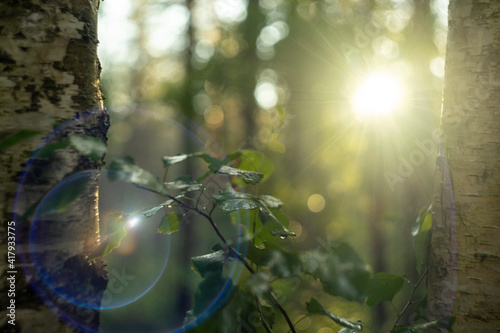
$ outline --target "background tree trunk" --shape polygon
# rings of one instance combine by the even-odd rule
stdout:
[[[500,332],[500,157],[500,2],[493,0],[484,1],[452,0],[449,9],[449,28],[444,89],[444,101],[441,120],[442,136],[437,163],[436,181],[428,290],[428,314],[431,320],[449,315],[456,316],[453,332]]]
[[[1,247],[0,278],[1,305],[0,312],[0,332],[76,332],[75,324],[94,331],[99,329],[99,311],[75,305],[76,301],[98,308],[107,283],[107,273],[102,259],[89,262],[83,259],[99,242],[99,227],[97,183],[98,173],[85,174],[85,191],[55,221],[53,215],[44,217],[43,226],[57,226],[52,230],[44,230],[42,245],[30,243],[30,229],[33,222],[23,215],[62,180],[81,171],[99,169],[102,162],[82,155],[70,147],[57,150],[48,157],[33,154],[57,123],[71,122],[52,136],[52,140],[66,140],[72,136],[92,136],[105,142],[110,120],[102,103],[99,79],[100,67],[97,58],[97,12],[99,0],[5,1],[0,3],[0,141],[22,130],[37,130],[41,135],[20,142],[0,152],[0,243]],[[7,263],[7,224],[10,220],[15,222],[16,244],[16,261],[14,269]],[[51,290],[54,286],[75,297],[69,301],[65,300]],[[15,300],[15,325],[9,322],[12,317],[7,316],[11,311],[6,307]],[[33,254],[44,259],[42,274],[32,258]],[[8,279],[15,275],[15,296],[7,296],[12,287]],[[50,276],[50,282],[40,280],[42,276]],[[74,324],[69,325],[61,319],[61,315]],[[46,298],[42,303],[40,292]],[[22,185],[16,190],[21,180]]]

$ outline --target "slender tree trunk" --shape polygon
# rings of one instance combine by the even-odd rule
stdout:
[[[71,136],[90,136],[105,141],[109,122],[107,112],[103,107],[99,80],[100,68],[97,58],[97,11],[100,0],[71,0],[21,1],[5,0],[0,3],[0,141],[24,130],[40,131],[39,135],[3,149],[0,153],[0,251],[2,255],[0,261],[0,332],[76,332],[75,324],[96,332],[99,327],[99,309],[102,295],[107,286],[107,274],[103,260],[88,261],[83,258],[99,243],[99,226],[97,185],[98,173],[85,173],[82,194],[71,203],[66,211],[46,216],[26,213],[54,188],[70,176],[86,170],[99,169],[101,163],[81,154],[69,147],[58,149],[48,156],[33,154],[52,131],[55,123],[70,122],[50,138],[52,142],[68,140]],[[16,246],[8,251],[16,254],[15,261],[6,262],[8,231],[15,233]],[[34,225],[39,226],[44,233],[33,241]],[[76,303],[94,307],[93,309],[76,305]],[[32,258],[40,258],[36,263]]]
[[[443,134],[437,160],[436,181],[428,290],[428,314],[430,320],[450,315],[457,317],[453,327],[453,332],[500,332],[500,148],[500,2],[493,0],[476,1],[468,0],[452,0],[449,9],[449,29],[444,90],[444,100],[441,124]]]

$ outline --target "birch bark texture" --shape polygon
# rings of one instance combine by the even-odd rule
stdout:
[[[0,4],[0,140],[11,137],[20,130],[35,131],[41,133],[0,151],[0,250],[2,257],[0,264],[0,291],[1,295],[0,332],[69,332],[80,331],[79,326],[95,332],[99,327],[99,304],[107,283],[107,273],[103,260],[85,261],[85,257],[99,242],[98,187],[98,172],[85,174],[84,190],[81,195],[56,217],[49,215],[43,217],[43,225],[47,227],[41,243],[34,247],[30,240],[30,230],[34,214],[23,216],[49,192],[68,177],[86,170],[98,170],[103,162],[87,157],[70,147],[59,148],[48,156],[33,154],[46,142],[62,142],[73,136],[90,136],[105,142],[110,119],[102,103],[100,80],[100,67],[97,57],[97,12],[100,0],[31,0],[25,1],[3,0]],[[15,297],[5,297],[10,287],[6,281],[7,271],[12,271],[7,264],[7,221],[15,221],[16,252]],[[15,301],[15,325],[11,324],[7,305]],[[45,261],[42,273],[33,259],[34,252]],[[61,290],[72,295],[72,299],[61,297]],[[67,123],[54,133],[55,124]],[[80,305],[89,303],[91,298],[92,308]]]
[[[428,281],[428,315],[431,320],[450,315],[456,318],[453,328],[453,332],[500,332],[500,2],[496,0],[451,0],[449,8],[449,26],[441,123],[442,135],[437,161],[432,234],[430,249],[430,263]]]

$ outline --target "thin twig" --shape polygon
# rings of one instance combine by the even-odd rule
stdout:
[[[417,288],[423,280],[427,273],[429,269],[429,267],[428,265],[425,271],[424,271],[415,285],[405,306],[401,312],[400,312],[393,325],[391,330],[394,330],[396,327],[400,319],[405,312],[412,303],[412,300]]]
[[[255,273],[254,269],[250,266],[244,257],[237,251],[228,245],[227,241],[220,231],[216,224],[213,220],[211,216],[199,210],[198,208],[190,206],[174,197],[167,195],[170,199],[178,203],[182,206],[186,208],[194,211],[207,219],[218,236],[227,248],[236,255],[236,256],[244,265],[251,274]],[[269,294],[273,302],[282,314],[286,321],[292,333],[297,333],[285,309],[281,305],[274,295],[270,290]]]
[[[270,295],[273,302],[278,308],[286,320],[291,332],[294,333],[296,333],[296,331],[286,311],[281,305],[276,298],[272,293],[273,292],[269,292],[269,296]]]
[[[299,323],[306,318],[310,316],[310,314],[307,314],[305,315],[298,320],[293,324],[294,327]],[[287,331],[290,332],[290,331],[291,330]]]
[[[269,326],[265,320],[263,315],[260,303],[257,296],[255,296],[255,301],[257,305],[260,318],[260,320],[262,324],[268,333],[273,333],[272,329]]]

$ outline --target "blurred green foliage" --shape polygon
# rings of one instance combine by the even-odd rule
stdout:
[[[158,165],[158,156],[167,155],[162,161],[170,174],[179,176],[190,174],[194,183],[173,176],[170,189],[193,189],[222,166],[249,171],[240,173],[228,168],[226,174],[236,176],[247,175],[250,183],[260,181],[259,185],[251,186],[239,177],[231,177],[231,187],[213,195],[218,204],[253,237],[253,243],[248,241],[248,258],[253,264],[269,268],[271,273],[301,286],[291,292],[287,285],[270,281],[282,290],[291,316],[297,319],[304,311],[304,303],[322,289],[333,296],[318,296],[318,301],[332,303],[329,312],[357,320],[363,318],[363,330],[375,332],[398,316],[388,301],[399,307],[404,306],[408,297],[398,296],[409,292],[401,282],[403,278],[415,281],[425,272],[426,227],[412,234],[413,222],[421,208],[431,202],[434,164],[432,145],[423,150],[421,143],[430,138],[438,123],[441,98],[441,68],[445,39],[441,1],[424,1],[236,0],[231,3],[220,0],[150,1],[120,2],[120,11],[108,0],[102,6],[101,55],[105,101],[112,114],[107,160],[111,161],[124,155],[131,155],[154,177],[145,179],[145,186],[162,178],[165,170]],[[381,119],[359,119],[353,110],[352,99],[358,84],[368,75],[380,71],[396,74],[405,87],[406,96],[394,115]],[[190,139],[184,134],[167,133],[150,125],[141,127],[139,112],[142,108],[173,118],[181,124],[196,123],[214,139],[199,143],[206,151],[199,153],[200,163],[208,163],[209,170],[196,174],[190,171],[200,169],[196,161],[184,168],[176,164],[201,149],[189,146]],[[230,298],[234,305],[214,315],[221,320],[234,320],[227,313],[251,313],[255,302],[245,294],[245,287],[239,286]],[[200,240],[207,232],[196,225],[189,237],[194,240],[186,249],[185,238],[174,240],[175,252],[184,252],[188,257],[202,254],[212,240]],[[126,51],[114,49],[116,34],[106,37],[107,19],[118,25],[119,16],[128,32],[127,40],[119,45]],[[173,313],[180,303],[187,304],[179,312],[191,309],[192,296],[179,296],[172,292],[163,307]],[[175,279],[162,283],[184,288],[187,283],[195,287],[200,280],[188,280],[179,260]],[[301,322],[306,332],[331,327],[327,317]],[[315,268],[294,262],[298,253],[312,257],[329,257]],[[290,236],[293,232],[298,237],[285,239],[280,249],[259,248],[277,236]],[[175,202],[170,199],[150,209],[153,215]],[[175,231],[177,227],[173,217],[165,220],[166,230]],[[281,318],[276,318],[275,331],[284,331],[286,326]],[[364,302],[368,293],[369,305],[379,304],[372,310],[351,301]],[[223,154],[239,150],[240,157],[232,156],[231,166]],[[387,182],[388,175],[400,177],[392,188]],[[158,303],[141,304],[154,313]],[[285,206],[273,207],[272,198],[278,198]],[[250,171],[263,173],[263,179],[259,179]],[[195,129],[188,135],[199,135],[200,129]],[[316,198],[323,198],[324,204],[315,204]],[[395,275],[372,275],[384,271]],[[229,216],[215,215],[222,222]],[[273,307],[270,303],[262,302],[261,307]],[[373,291],[387,284],[378,294]],[[207,323],[220,323],[211,318]],[[221,154],[207,154],[216,150]],[[296,274],[303,269],[307,274]]]

